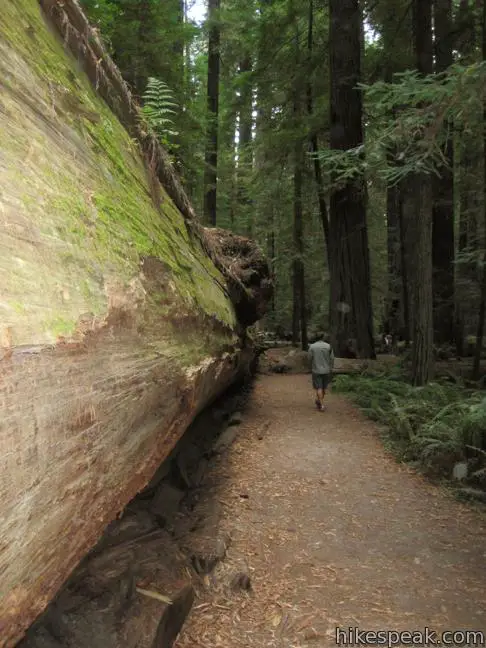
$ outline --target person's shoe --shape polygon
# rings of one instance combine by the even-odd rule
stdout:
[[[317,399],[316,398],[315,405],[316,403],[316,408],[320,411],[322,410],[322,406],[321,402]]]

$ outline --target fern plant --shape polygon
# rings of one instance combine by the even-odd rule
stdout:
[[[164,81],[149,76],[146,90],[143,96],[144,104],[142,110],[142,114],[148,126],[155,135],[166,148],[173,149],[177,147],[171,139],[179,134],[174,129],[174,122],[171,116],[176,114],[177,105],[170,89]]]

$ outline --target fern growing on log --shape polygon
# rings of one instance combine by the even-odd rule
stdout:
[[[142,114],[148,126],[164,146],[170,149],[178,148],[173,142],[170,138],[177,136],[177,132],[173,130],[174,123],[170,115],[177,113],[174,109],[178,107],[170,89],[162,80],[150,77],[147,84],[146,90],[143,96],[144,104],[142,108]]]

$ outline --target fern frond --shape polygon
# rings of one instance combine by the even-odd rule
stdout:
[[[174,100],[172,92],[165,82],[159,79],[153,77],[149,77],[146,90],[143,96],[144,104],[141,113],[148,126],[158,138],[161,142],[166,143],[168,137],[173,137],[178,134],[173,128],[174,122],[169,115],[175,115],[179,106]]]

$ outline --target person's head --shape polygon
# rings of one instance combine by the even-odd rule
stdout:
[[[321,341],[329,343],[330,339],[330,337],[327,333],[323,331],[319,331],[316,336],[318,341]]]

